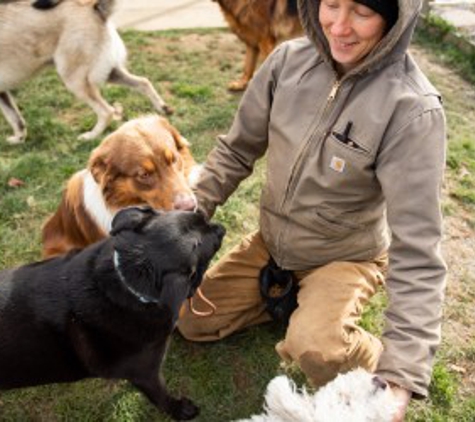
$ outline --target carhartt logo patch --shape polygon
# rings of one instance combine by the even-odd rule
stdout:
[[[331,160],[330,167],[332,169],[340,173],[341,173],[344,171],[346,164],[345,160],[336,156],[333,156]]]

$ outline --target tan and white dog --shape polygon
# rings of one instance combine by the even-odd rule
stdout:
[[[197,165],[190,152],[187,141],[179,133],[165,118],[153,115],[138,118],[125,123],[102,141],[100,145],[91,153],[87,168],[77,172],[68,181],[58,208],[43,227],[43,257],[47,258],[59,255],[74,249],[81,249],[107,236],[110,230],[113,218],[119,210],[128,206],[146,204],[158,210],[195,210],[197,203],[191,188],[202,166]]]
[[[7,139],[10,144],[23,143],[27,135],[26,124],[10,92],[47,65],[53,63],[60,77],[68,89],[80,99],[89,105],[97,115],[97,121],[92,130],[82,134],[79,139],[92,139],[98,137],[114,118],[119,119],[121,115],[121,109],[112,107],[102,96],[98,86],[107,82],[128,86],[147,96],[151,101],[157,112],[168,114],[172,111],[157,93],[148,79],[134,75],[128,72],[125,66],[127,53],[123,42],[110,19],[115,0],[39,0],[33,5],[47,10],[39,10],[31,5],[30,0],[0,2],[0,108],[13,130],[13,135]]]

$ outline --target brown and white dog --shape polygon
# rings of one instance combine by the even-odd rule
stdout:
[[[108,235],[113,217],[120,209],[133,205],[146,204],[158,210],[194,210],[196,206],[196,199],[190,187],[198,176],[201,167],[197,165],[190,152],[187,141],[179,133],[165,118],[154,115],[137,118],[126,123],[104,139],[100,145],[91,153],[87,168],[77,172],[68,181],[58,208],[45,224],[42,234],[44,258],[60,255],[73,249],[82,249]]]
[[[93,109],[97,116],[97,122],[92,130],[80,135],[80,139],[92,139],[98,137],[106,128],[113,119],[121,119],[121,107],[114,107],[107,103],[100,93],[99,86],[105,82],[109,82],[127,86],[147,96],[158,113],[170,114],[171,110],[157,93],[148,79],[136,76],[128,72],[125,66],[127,53],[123,42],[109,18],[116,0],[39,0],[33,5],[49,10],[38,10],[31,6],[31,0],[0,1],[0,108],[13,130],[13,135],[7,139],[10,144],[23,143],[27,135],[26,124],[10,92],[48,64],[53,63],[61,79],[69,90]]]
[[[302,35],[303,31],[300,22],[297,9],[297,0],[212,0],[218,3],[231,29],[246,45],[246,51],[243,74],[240,79],[229,84],[229,90],[234,91],[240,91],[245,89],[255,70],[259,56],[265,59],[279,42]]]

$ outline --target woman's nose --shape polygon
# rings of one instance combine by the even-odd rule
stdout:
[[[331,27],[331,31],[332,35],[337,36],[343,36],[348,35],[351,31],[351,17],[347,11],[341,10],[335,17],[335,19]]]

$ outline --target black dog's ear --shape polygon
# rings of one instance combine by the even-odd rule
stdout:
[[[171,318],[174,324],[178,319],[181,307],[190,293],[190,281],[188,277],[182,274],[175,274],[173,280],[167,280],[162,286],[159,298],[161,305],[167,307],[171,314]]]
[[[151,207],[147,206],[142,206],[140,207],[131,207],[125,208],[119,211],[115,216],[112,222],[112,228],[110,232],[112,236],[124,230],[137,230],[143,227],[151,218],[160,214],[160,213]]]

